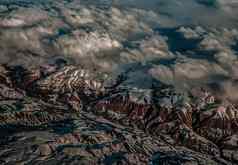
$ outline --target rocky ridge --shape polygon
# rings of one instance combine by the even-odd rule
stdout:
[[[108,80],[106,74],[94,73],[82,68],[65,64],[66,65],[51,64],[29,70],[23,67],[15,67],[4,65],[0,66],[0,128],[2,133],[0,149],[0,160],[2,164],[13,164],[17,163],[30,164],[34,163],[39,164],[57,163],[70,164],[78,163],[87,164],[211,164],[237,164],[237,149],[238,111],[237,106],[227,101],[221,100],[212,95],[206,88],[196,88],[186,95],[179,93],[171,86],[160,83],[153,84],[149,92],[150,98],[142,96],[142,101],[137,101],[135,93],[129,88],[124,88],[123,83],[128,78],[123,73],[114,80]]]

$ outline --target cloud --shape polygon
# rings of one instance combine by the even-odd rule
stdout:
[[[3,1],[0,2],[2,12],[0,16],[0,62],[12,65],[24,65],[28,67],[32,67],[46,63],[59,58],[65,58],[70,62],[93,70],[114,74],[124,69],[132,68],[127,85],[143,87],[144,86],[149,87],[154,79],[183,88],[187,89],[200,84],[205,84],[218,83],[224,91],[230,91],[233,87],[238,77],[238,63],[236,45],[238,42],[238,32],[234,17],[236,5],[235,1],[213,1],[179,0],[155,0],[147,1],[141,0],[137,1],[133,0],[112,1],[108,0],[100,1],[78,1],[74,0],[69,2],[58,1],[44,2],[49,5],[38,5],[44,3],[41,1],[37,1],[38,10],[32,1],[27,1],[27,7],[21,6],[15,1],[16,8],[13,8],[11,12],[5,12],[11,9],[10,5],[4,5]],[[140,81],[142,79],[147,81]]]

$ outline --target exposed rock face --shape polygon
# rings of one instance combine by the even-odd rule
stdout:
[[[237,118],[238,120],[237,113],[238,113],[237,109],[231,105],[229,106],[219,106],[212,109],[208,109],[207,111],[201,112],[200,117],[200,122],[198,131],[204,136],[207,137],[212,140],[217,140],[217,141],[221,140],[226,137],[229,136],[234,135],[232,134],[237,133]]]
[[[152,163],[172,164],[176,162],[183,164],[204,164],[208,163],[215,164],[226,164],[237,163],[237,132],[238,112],[235,105],[228,102],[220,102],[210,93],[204,89],[195,89],[187,96],[175,92],[172,86],[162,84],[151,87],[150,100],[138,101],[136,94],[120,85],[126,78],[120,75],[115,81],[108,83],[98,75],[79,67],[71,66],[64,66],[60,68],[52,66],[43,66],[30,71],[24,68],[20,71],[6,66],[1,66],[0,101],[0,125],[3,132],[11,130],[12,134],[6,134],[5,138],[1,138],[1,149],[0,158],[3,163],[25,162],[19,154],[10,154],[6,157],[7,152],[6,148],[12,152],[20,152],[24,155],[33,151],[37,154],[29,156],[26,161],[40,162],[45,163],[50,161],[50,157],[54,155],[54,162],[65,161],[66,157],[72,162],[82,162],[92,164],[109,164],[115,162],[123,164],[147,164]],[[39,132],[46,131],[45,134],[32,134],[26,131],[32,129]],[[51,136],[46,132],[51,130]]]
[[[82,92],[87,90],[97,91],[101,90],[102,86],[103,85],[99,82],[95,82],[98,80],[93,80],[93,78],[88,71],[88,70],[81,69],[72,66],[66,67],[38,82],[37,83],[37,87],[38,87],[40,91],[45,92],[61,93],[77,91],[79,92],[82,91]]]

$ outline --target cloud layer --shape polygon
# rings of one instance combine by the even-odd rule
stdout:
[[[215,83],[219,89],[227,97],[231,98],[232,92],[238,90],[235,84],[238,77],[238,62],[237,58],[238,44],[238,32],[236,22],[237,1],[233,0],[227,1],[219,0],[215,1],[197,0],[156,0],[146,1],[142,0],[138,1],[132,0],[111,1],[107,0],[99,1],[84,0],[80,1],[74,0],[69,2],[64,0],[54,1],[36,1],[24,0],[10,1],[5,0],[0,2],[0,62],[12,65],[24,65],[28,67],[32,67],[53,61],[59,58],[63,58],[70,62],[95,71],[101,71],[113,75],[125,70],[129,70],[128,75],[129,79],[126,85],[139,86],[142,88],[149,88],[153,81],[160,81],[174,85],[180,89],[187,89],[197,85],[210,85]],[[146,81],[139,81],[142,79]]]

